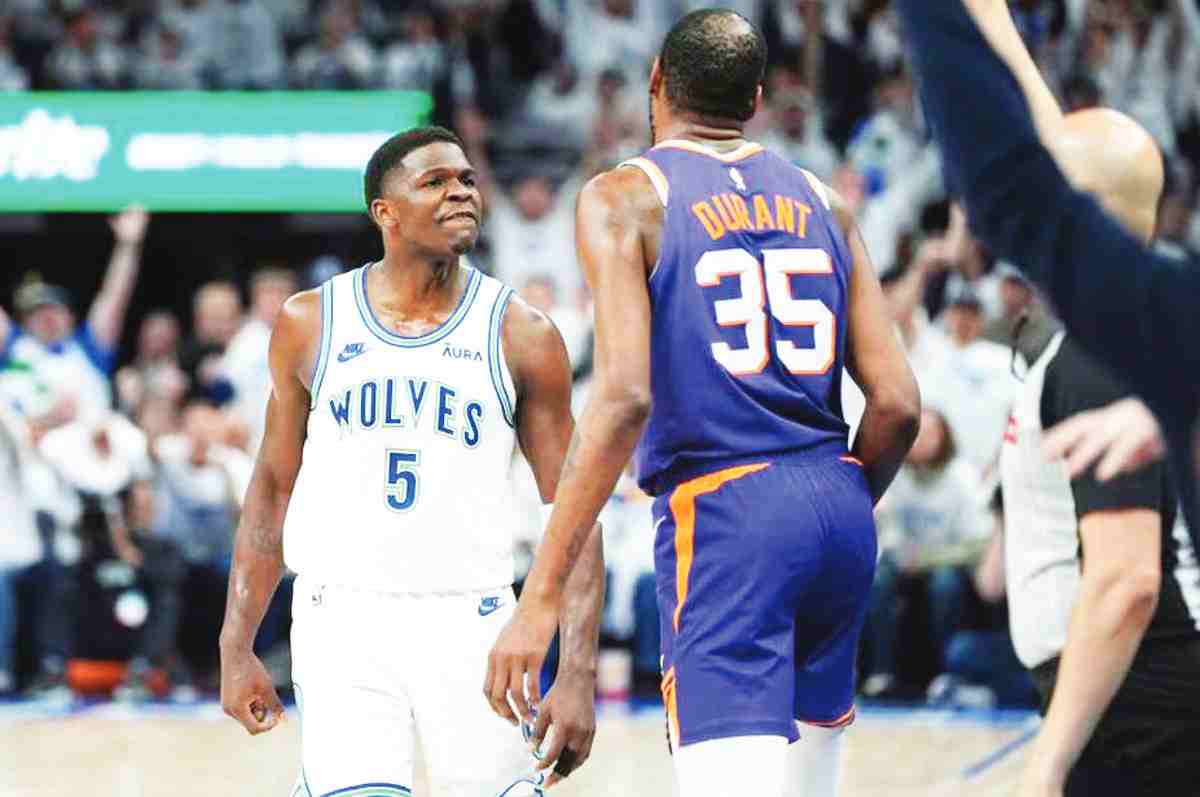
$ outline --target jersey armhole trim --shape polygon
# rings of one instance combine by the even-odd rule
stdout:
[[[502,327],[508,305],[514,292],[512,288],[505,286],[500,291],[494,301],[490,317],[488,339],[488,358],[490,377],[499,402],[504,420],[511,428],[515,428],[515,403],[509,393],[503,372],[505,365],[502,348]]]
[[[326,369],[332,338],[333,304],[333,279],[323,284],[320,289],[321,313],[321,334],[318,355],[314,368],[310,391],[310,411],[315,408]]]
[[[642,171],[650,181],[663,207],[667,208],[670,193],[669,182],[662,170],[652,161],[644,157],[635,157],[622,162],[617,167],[633,167]]]
[[[812,173],[805,169],[800,169],[813,191],[818,197],[826,210],[831,210],[831,204],[828,189],[823,182]]]

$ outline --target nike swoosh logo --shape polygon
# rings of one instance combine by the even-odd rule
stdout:
[[[481,617],[485,617],[504,607],[504,603],[487,606],[479,606],[478,612]]]
[[[365,349],[356,351],[350,352],[342,351],[337,358],[339,363],[344,363],[366,353]]]

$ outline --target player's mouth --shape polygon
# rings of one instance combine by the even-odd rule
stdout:
[[[469,221],[478,227],[479,221],[478,216],[474,211],[468,210],[461,210],[447,214],[440,219],[441,224],[453,221]]]

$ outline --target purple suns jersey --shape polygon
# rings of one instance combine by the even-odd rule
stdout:
[[[651,362],[652,411],[637,453],[638,478],[642,488],[655,495],[682,481],[712,470],[764,458],[838,456],[846,453],[848,428],[842,417],[840,395],[845,346],[851,254],[829,205],[825,187],[809,173],[752,142],[722,155],[689,141],[668,141],[621,165],[639,168],[649,177],[665,207],[659,258],[648,282],[652,309]]]

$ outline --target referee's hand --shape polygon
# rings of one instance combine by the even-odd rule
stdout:
[[[567,777],[589,758],[595,733],[595,678],[587,674],[560,670],[556,681],[539,708],[531,739],[534,755],[538,760],[537,768],[543,770],[553,766],[553,771],[546,781],[547,788]]]

